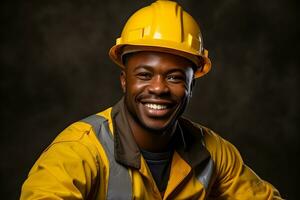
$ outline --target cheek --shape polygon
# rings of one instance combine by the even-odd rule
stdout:
[[[189,88],[184,85],[180,85],[182,86],[171,87],[171,90],[174,97],[175,95],[178,99],[182,99],[188,96],[190,90],[189,89]]]
[[[130,79],[126,82],[128,83],[127,85],[127,89],[131,94],[132,95],[138,94],[139,93],[143,91],[145,90],[143,89],[147,86],[146,85],[145,83],[142,83],[138,80],[134,79]]]

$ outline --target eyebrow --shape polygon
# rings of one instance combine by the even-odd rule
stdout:
[[[149,65],[137,65],[139,66],[135,66],[135,69],[134,67],[133,72],[135,72],[139,70],[144,69],[149,71],[153,71],[153,67]]]
[[[183,69],[180,67],[181,68],[172,69],[167,72],[169,73],[180,72],[184,74],[187,73],[183,70],[185,69]]]
[[[155,67],[148,65],[139,65],[135,67],[133,71],[134,72],[135,72],[140,69],[144,69],[146,70],[153,71],[153,68]],[[183,69],[186,67],[182,67],[178,66],[175,68],[170,69],[172,70],[167,71],[168,75],[170,73],[176,72],[180,72],[184,74],[185,74],[185,70]],[[191,67],[193,70],[193,67],[191,66],[185,66],[187,67]]]

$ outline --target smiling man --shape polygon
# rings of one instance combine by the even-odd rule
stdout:
[[[127,113],[127,118],[138,146],[144,149],[155,151],[162,151],[167,147],[177,127],[177,119],[183,112],[186,107],[192,91],[193,77],[193,63],[185,58],[167,53],[146,51],[142,51],[131,55],[127,55],[126,68],[121,75],[121,82],[125,97],[125,101]]]
[[[274,199],[281,199],[279,193],[272,185],[258,177],[249,167],[245,165],[237,149],[231,144],[209,129],[182,117],[184,111],[191,97],[195,79],[201,77],[209,71],[211,66],[207,51],[203,47],[200,30],[194,19],[175,2],[164,0],[159,0],[133,14],[126,24],[120,37],[110,51],[110,58],[121,67],[120,81],[125,96],[115,105],[101,112],[74,123],[62,132],[43,153],[32,168],[22,188],[21,199],[149,199],[255,199],[259,200]]]

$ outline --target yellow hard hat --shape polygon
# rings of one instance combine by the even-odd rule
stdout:
[[[124,54],[140,51],[156,51],[169,53],[185,57],[193,62],[198,68],[194,76],[196,78],[201,77],[209,71],[211,67],[211,63],[208,57],[208,51],[203,48],[203,44],[201,32],[199,27],[195,20],[176,2],[167,0],[157,0],[157,1],[135,12],[129,19],[123,29],[121,37],[117,38],[116,43],[109,51],[109,55],[112,60],[121,67],[125,68],[122,58]]]

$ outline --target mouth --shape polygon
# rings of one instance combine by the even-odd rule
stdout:
[[[144,106],[146,106],[148,108],[156,110],[163,110],[168,108],[168,106],[163,104],[159,104],[149,103],[145,103]]]
[[[142,101],[140,102],[146,115],[149,117],[154,118],[164,118],[169,116],[170,114],[171,116],[173,105],[174,107],[174,103],[167,101],[160,101],[148,100],[146,101]]]

